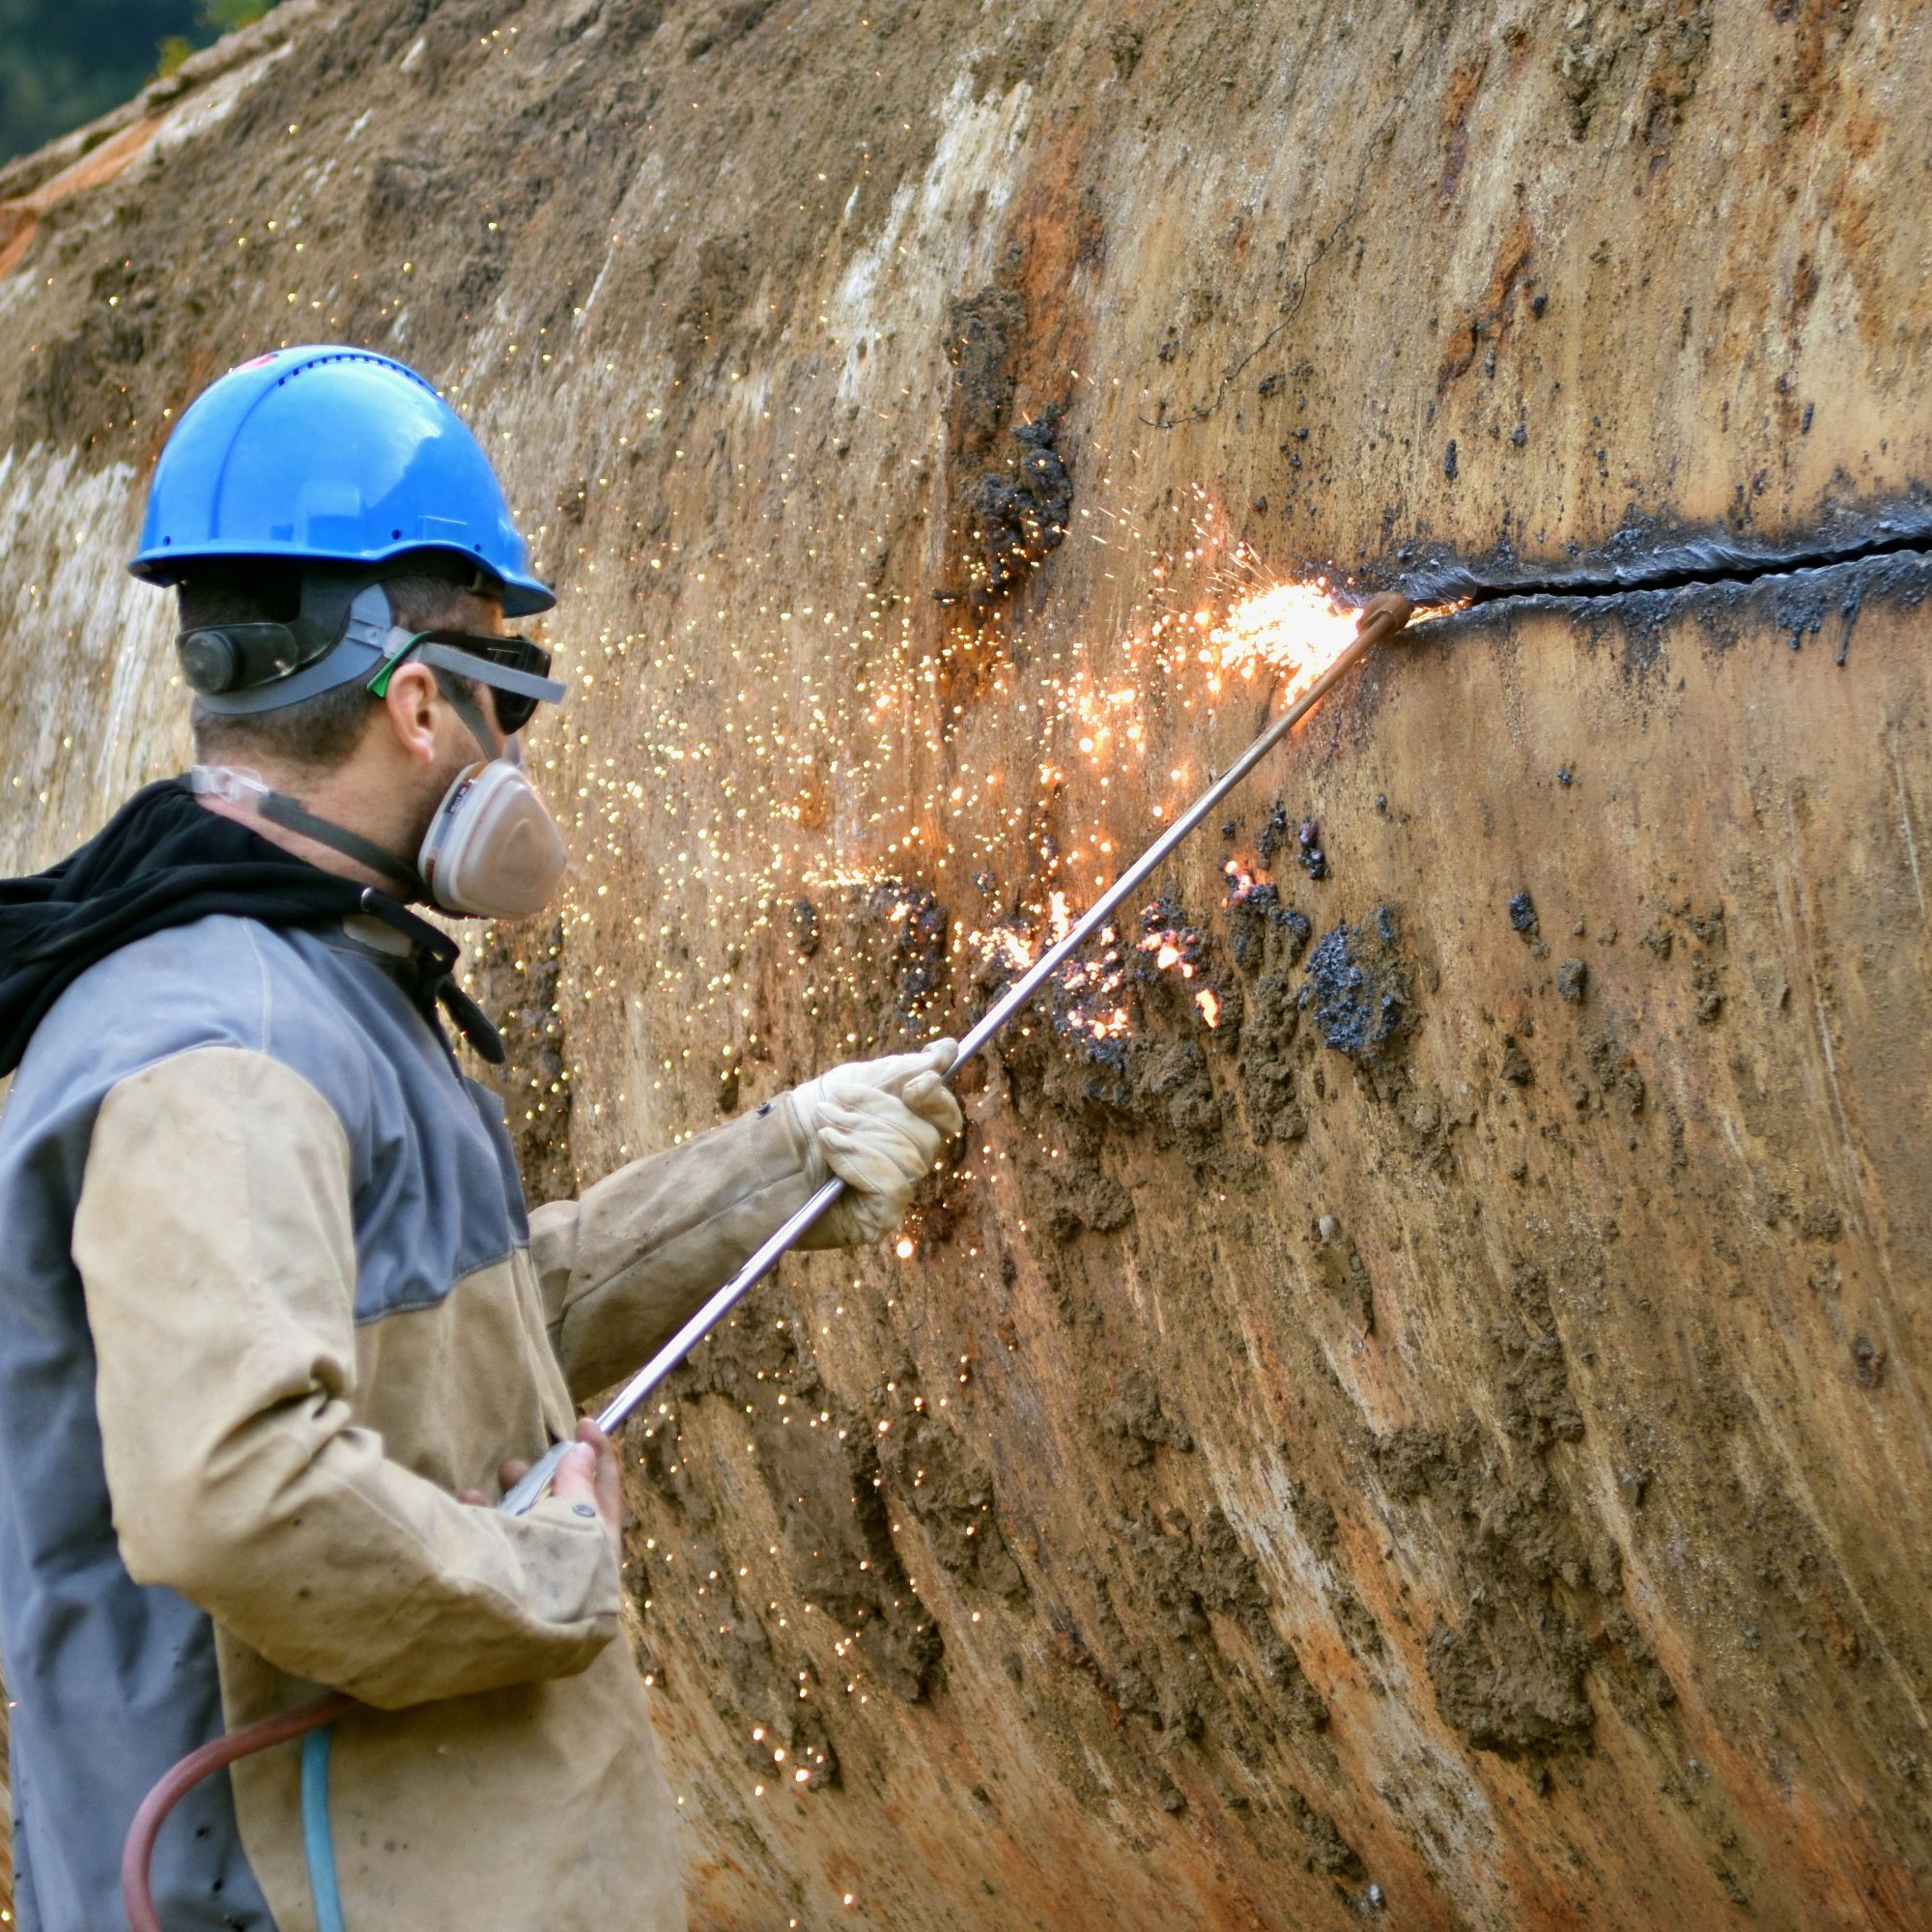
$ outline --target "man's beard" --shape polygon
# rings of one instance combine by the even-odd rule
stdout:
[[[425,781],[406,829],[407,847],[400,855],[413,869],[441,805],[460,777],[480,762],[480,754],[473,750],[469,755],[455,754]]]

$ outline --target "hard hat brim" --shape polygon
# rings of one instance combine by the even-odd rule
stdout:
[[[212,559],[245,559],[283,562],[378,566],[403,556],[430,552],[462,560],[500,585],[503,615],[510,617],[539,615],[556,606],[556,592],[531,575],[501,571],[469,550],[455,546],[408,541],[352,554],[337,553],[323,557],[297,544],[278,549],[257,541],[242,543],[205,542],[185,551],[161,546],[141,552],[129,560],[128,569],[140,580],[160,586],[170,586],[191,573],[194,564]]]

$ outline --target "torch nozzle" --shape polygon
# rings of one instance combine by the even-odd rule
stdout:
[[[1379,642],[1395,636],[1407,625],[1415,611],[1415,606],[1399,592],[1385,591],[1370,599],[1362,608],[1357,619],[1357,636],[1367,634],[1374,628]]]

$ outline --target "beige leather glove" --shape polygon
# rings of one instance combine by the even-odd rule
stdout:
[[[879,1239],[901,1222],[917,1182],[931,1170],[947,1141],[963,1130],[963,1116],[942,1076],[955,1059],[956,1041],[943,1037],[915,1052],[839,1065],[795,1089],[787,1096],[808,1146],[813,1188],[835,1174],[846,1183],[846,1191],[817,1224],[837,1245],[859,1245]]]

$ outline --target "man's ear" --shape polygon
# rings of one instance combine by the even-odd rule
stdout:
[[[437,728],[439,709],[443,702],[432,669],[411,661],[398,668],[390,677],[383,702],[392,730],[408,756],[425,764],[436,764],[439,754]]]

